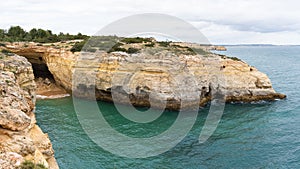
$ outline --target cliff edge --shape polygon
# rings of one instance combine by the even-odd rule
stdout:
[[[33,70],[39,70],[44,67],[51,75],[56,83],[75,96],[85,98],[94,97],[99,100],[112,101],[128,104],[128,96],[131,104],[137,106],[150,106],[149,99],[151,96],[155,104],[151,106],[158,107],[162,99],[166,104],[166,108],[175,110],[180,108],[180,103],[182,98],[192,98],[194,93],[200,93],[200,106],[204,105],[213,99],[213,92],[217,91],[224,95],[226,102],[250,102],[254,101],[282,99],[286,97],[284,94],[277,93],[273,88],[270,80],[267,75],[261,72],[254,67],[237,58],[220,55],[209,52],[216,47],[191,43],[177,42],[159,42],[152,38],[117,38],[113,46],[109,46],[111,42],[102,41],[101,43],[97,42],[98,38],[107,39],[107,37],[97,37],[86,44],[87,48],[83,48],[82,52],[72,52],[72,46],[79,42],[63,42],[50,44],[22,43],[18,43],[6,44],[5,48],[19,55],[24,56],[33,64]],[[102,52],[103,46],[108,46],[108,50]],[[116,97],[112,98],[112,91],[116,92]],[[95,81],[87,78],[90,76],[94,76]],[[76,80],[76,85],[72,84],[72,80]],[[176,93],[178,90],[187,92]]]
[[[47,134],[44,134],[36,123],[34,111],[35,109],[35,95],[36,85],[34,81],[34,77],[32,67],[26,58],[10,53],[6,54],[0,53],[0,129],[0,169],[14,169],[27,159],[35,163],[42,164],[48,168],[53,169],[57,169],[59,168],[54,157],[54,152],[50,141]]]

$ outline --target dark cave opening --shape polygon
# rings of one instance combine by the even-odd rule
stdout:
[[[50,72],[48,67],[41,53],[20,53],[18,54],[24,57],[31,63],[33,71],[36,80],[37,79],[42,78],[42,79],[46,79],[46,78],[50,80],[51,82],[55,82],[53,74]]]
[[[45,79],[48,78],[50,80],[54,81],[54,78],[52,74],[49,70],[47,65],[45,64],[47,63],[31,63],[32,65],[34,75],[37,80],[37,78],[41,78]]]
[[[41,99],[50,98],[59,98],[69,96],[68,92],[66,91],[64,87],[57,83],[57,82],[54,77],[54,76],[50,71],[48,67],[47,63],[44,57],[44,53],[40,52],[24,51],[20,51],[22,52],[16,52],[16,55],[17,54],[24,57],[31,63],[35,81],[36,87],[35,93],[37,98],[43,98]]]

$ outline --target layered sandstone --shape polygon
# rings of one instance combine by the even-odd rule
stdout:
[[[0,127],[0,168],[7,169],[14,169],[25,160],[29,160],[35,163],[43,164],[47,167],[54,169],[59,168],[54,157],[54,152],[50,141],[47,134],[44,134],[41,129],[37,126],[34,112],[35,108],[35,91],[36,85],[34,81],[34,77],[32,67],[26,58],[16,55],[11,54],[8,56],[0,54]]]
[[[88,52],[72,53],[68,47],[58,47],[59,45],[38,46],[35,44],[26,45],[18,44],[7,45],[7,48],[13,52],[26,57],[30,60],[37,60],[46,63],[56,82],[70,92],[72,91],[75,96],[86,98],[90,98],[96,96],[96,99],[110,101],[116,101],[122,103],[130,103],[137,106],[150,106],[149,98],[153,105],[159,107],[162,102],[166,103],[168,109],[180,109],[180,103],[183,99],[187,100],[200,97],[199,105],[203,105],[213,99],[216,92],[224,96],[227,102],[241,101],[245,102],[280,99],[284,98],[287,96],[275,92],[273,88],[270,80],[266,75],[255,68],[240,60],[211,53],[211,46],[202,46],[197,44],[183,43],[171,43],[166,47],[162,47],[154,40],[149,48],[145,43],[123,44],[123,48],[127,50],[132,47],[137,49],[138,52],[129,54],[125,52],[107,52],[97,51],[93,53]],[[190,52],[191,47],[197,52]],[[72,80],[76,81],[72,87]],[[113,91],[115,97],[111,96]]]

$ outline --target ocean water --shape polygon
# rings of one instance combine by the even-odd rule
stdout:
[[[61,169],[128,168],[157,168],[161,169],[168,168],[172,169],[183,168],[300,168],[300,64],[300,46],[227,46],[228,50],[220,53],[240,58],[268,75],[271,80],[276,91],[287,95],[287,99],[273,102],[263,102],[251,104],[226,104],[224,113],[220,122],[214,134],[204,143],[198,143],[198,139],[199,135],[208,113],[208,106],[200,110],[195,125],[185,138],[176,146],[170,150],[157,156],[153,157],[138,159],[133,159],[117,156],[106,151],[93,142],[83,131],[75,113],[71,97],[52,100],[41,100],[37,101],[36,110],[37,121],[43,130],[48,133],[53,145],[57,161]],[[156,135],[162,132],[172,125],[177,116],[177,112],[167,112],[155,121],[144,126],[140,124],[129,122],[119,114],[111,103],[99,102],[103,114],[110,125],[120,132],[131,136],[140,137]],[[85,104],[90,104],[87,100]]]

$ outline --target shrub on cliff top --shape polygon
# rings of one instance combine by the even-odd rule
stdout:
[[[171,42],[169,41],[160,41],[162,42],[158,42],[159,46],[164,47],[168,47],[169,46]]]
[[[128,51],[124,48],[118,47],[114,47],[116,48],[110,48],[112,49],[108,51],[108,53],[115,52],[126,52]]]
[[[236,57],[232,57],[221,54],[217,54],[219,57],[220,55],[222,59],[231,59],[235,61],[242,61],[242,60]]]
[[[76,42],[70,50],[70,51],[74,53],[75,52],[80,52],[85,44],[86,42],[87,41],[84,41],[80,42]]]
[[[44,165],[40,164],[34,164],[34,163],[30,161],[26,161],[22,163],[18,168],[19,169],[47,169]]]
[[[108,50],[108,54],[109,53],[117,51],[121,51],[126,52],[126,49],[120,47],[123,45],[123,44],[119,42],[115,44]]]
[[[226,57],[235,61],[240,61],[242,60],[236,57],[230,57],[228,56]]]
[[[145,38],[139,37],[135,37],[133,38],[125,38],[121,40],[123,42],[128,44],[135,43],[151,42],[152,42],[151,38]]]
[[[133,48],[128,48],[127,53],[131,54],[136,53],[140,50],[139,49]]]

